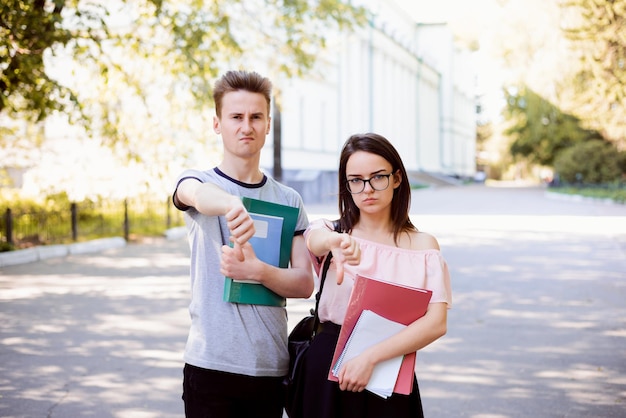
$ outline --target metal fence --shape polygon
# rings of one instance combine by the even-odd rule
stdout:
[[[23,210],[18,207],[4,209],[0,222],[0,243],[5,250],[24,248],[36,245],[56,244],[74,242],[105,237],[122,236],[128,241],[140,236],[162,236],[167,229],[184,224],[182,213],[174,208],[169,197],[160,201],[141,199],[128,199],[121,201],[109,201],[69,203],[65,210]]]

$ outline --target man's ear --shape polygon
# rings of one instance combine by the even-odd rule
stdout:
[[[219,118],[216,116],[214,116],[213,119],[213,128],[215,133],[217,134],[221,134],[221,128]]]

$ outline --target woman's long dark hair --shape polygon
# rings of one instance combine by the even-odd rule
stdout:
[[[394,194],[391,204],[391,217],[393,228],[394,240],[397,244],[399,234],[404,231],[412,231],[416,230],[409,217],[411,194],[410,183],[402,159],[393,145],[383,136],[373,133],[353,134],[345,143],[341,152],[338,177],[339,203],[339,211],[340,217],[339,222],[340,230],[344,232],[351,232],[354,226],[360,220],[360,212],[346,186],[347,181],[346,170],[348,160],[357,150],[381,156],[391,164],[394,175],[399,171],[401,178],[401,182],[398,188],[394,189]]]

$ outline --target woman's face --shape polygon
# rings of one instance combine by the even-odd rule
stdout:
[[[373,214],[381,211],[390,209],[394,194],[394,190],[400,185],[400,179],[397,173],[392,173],[392,166],[388,161],[379,155],[362,151],[358,151],[350,156],[346,164],[346,178],[350,186],[344,186],[352,189],[352,197],[355,204],[361,212],[369,213]]]

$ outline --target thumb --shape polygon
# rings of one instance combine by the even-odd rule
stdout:
[[[245,255],[243,249],[243,248],[240,244],[235,241],[234,240],[233,245],[234,253],[238,261],[243,262],[245,259]]]
[[[254,248],[249,242],[245,242],[247,243],[241,244],[240,243],[241,251],[245,259],[249,259],[256,258],[256,254],[255,253]]]
[[[336,262],[336,276],[337,284],[340,285],[342,284],[344,276],[344,267],[343,262]]]

